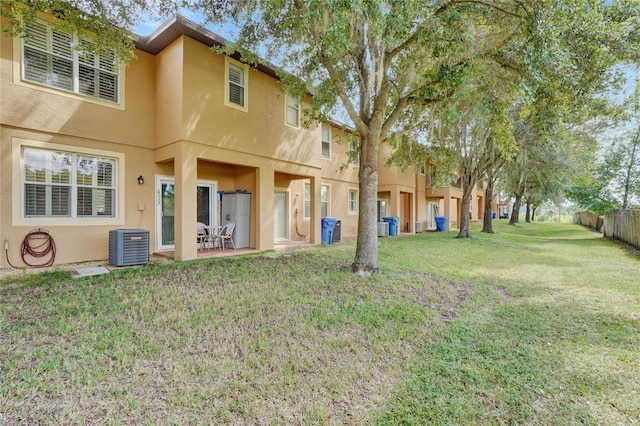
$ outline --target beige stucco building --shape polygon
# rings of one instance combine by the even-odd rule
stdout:
[[[178,15],[136,43],[135,59],[123,66],[113,68],[114,58],[90,54],[67,46],[85,42],[82,37],[57,33],[45,17],[31,29],[36,36],[26,40],[3,37],[0,41],[0,235],[12,263],[20,265],[20,244],[31,230],[45,228],[56,241],[55,264],[107,259],[110,229],[148,229],[151,252],[172,251],[177,259],[185,260],[197,258],[195,223],[220,224],[222,193],[251,194],[247,222],[248,248],[268,250],[281,241],[300,241],[318,245],[321,240],[321,216],[333,216],[340,220],[342,237],[356,236],[358,219],[358,165],[350,155],[349,132],[334,122],[307,127],[300,124],[307,99],[295,99],[283,92],[273,67],[251,67],[209,49],[225,42],[220,37]],[[400,231],[413,232],[432,228],[432,204],[437,203],[442,213],[456,218],[454,189],[430,191],[426,174],[381,167],[379,193],[380,216],[400,216]],[[9,266],[3,256],[0,267]],[[482,205],[479,190],[476,206]]]

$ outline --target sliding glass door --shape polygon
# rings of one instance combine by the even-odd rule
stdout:
[[[157,202],[156,210],[157,220],[157,231],[156,229],[158,251],[175,249],[175,183],[173,177],[158,177],[156,182]],[[198,181],[197,186],[197,200],[196,211],[197,216],[196,221],[205,223],[207,225],[217,225],[219,221],[217,194],[217,183],[214,181]],[[196,242],[195,235],[196,225],[194,222],[193,226],[194,232],[194,245]]]

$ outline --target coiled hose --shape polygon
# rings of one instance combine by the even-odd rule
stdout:
[[[37,229],[29,232],[22,241],[21,252],[22,261],[28,266],[32,268],[40,268],[52,266],[55,260],[56,250],[55,241],[48,231],[43,229]],[[31,263],[26,260],[27,255],[36,258],[43,258],[49,255],[49,259],[45,263],[39,264],[35,264]]]

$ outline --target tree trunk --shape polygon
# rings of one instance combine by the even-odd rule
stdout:
[[[464,178],[462,183],[463,187],[463,194],[461,204],[460,222],[459,229],[459,233],[456,238],[471,238],[470,229],[470,221],[469,217],[470,209],[470,200],[473,187],[470,183],[468,178]]]
[[[487,181],[487,187],[485,191],[484,209],[483,226],[481,232],[493,234],[494,232],[492,227],[493,221],[492,217],[492,213],[493,189],[494,184],[493,179],[489,178]]]
[[[522,195],[516,195],[509,223],[509,225],[514,225],[518,223],[519,216],[519,212],[521,205],[522,199]]]
[[[529,200],[527,200],[526,203],[526,207],[525,222],[527,223],[531,223],[531,206]]]
[[[532,205],[532,211],[531,220],[532,222],[535,221],[535,215],[537,208],[538,207],[534,205],[533,207]]]
[[[377,218],[377,211],[378,169],[377,160],[379,145],[379,140],[361,135],[361,144],[359,178],[359,200],[357,241],[355,258],[351,270],[358,275],[367,276],[378,272],[379,268],[378,261]]]

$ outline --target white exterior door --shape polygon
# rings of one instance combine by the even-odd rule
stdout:
[[[435,217],[440,215],[439,210],[439,205],[438,203],[428,202],[427,205],[427,225],[426,223],[427,229],[428,229],[432,230],[437,228],[436,227]]]
[[[283,191],[284,192],[275,192],[274,197],[274,242],[289,240],[289,232],[288,209],[288,193]]]

